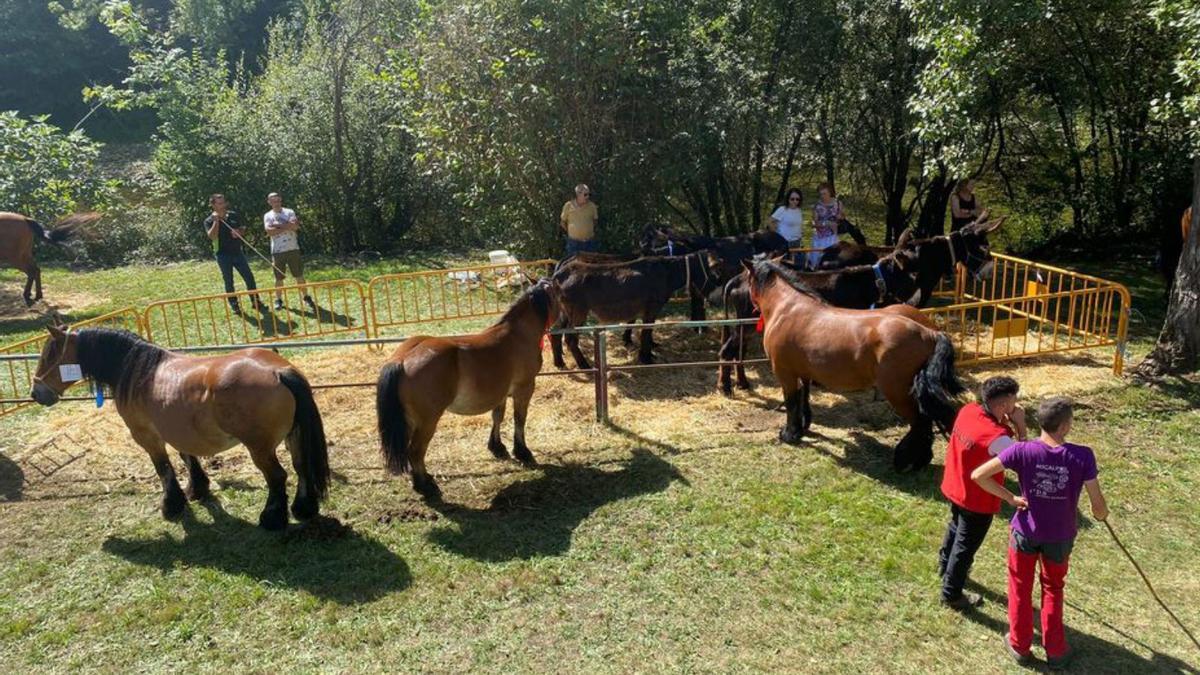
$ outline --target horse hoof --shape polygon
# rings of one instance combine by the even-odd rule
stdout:
[[[732,396],[732,386],[728,383],[720,383],[718,387],[718,392],[725,396]]]
[[[310,520],[319,514],[319,503],[316,499],[296,497],[293,502],[291,508],[291,513],[297,520],[302,521]]]
[[[259,521],[259,526],[264,529],[270,531],[275,531],[285,529],[288,523],[287,511],[281,507],[269,507],[260,514]]]
[[[803,437],[803,432],[799,430],[796,430],[786,427],[779,432],[779,440],[785,444],[794,445],[799,445]]]
[[[652,364],[656,361],[653,355],[639,355],[638,359],[638,363],[643,365],[647,365]]]
[[[558,361],[554,361],[554,367],[560,370],[566,370],[567,368],[565,362]]]
[[[514,458],[523,465],[527,467],[536,466],[537,462],[529,449],[525,447],[517,447],[514,452]]]
[[[425,475],[422,479],[418,480],[418,476],[414,476],[413,485],[414,490],[423,496],[428,501],[440,501],[442,497],[442,493],[439,487],[431,476]]]
[[[509,454],[507,448],[501,441],[495,441],[493,442],[489,441],[488,448],[496,459],[509,459]]]
[[[161,513],[164,519],[169,520],[177,520],[182,516],[186,506],[186,499],[182,491],[177,489],[163,496],[160,506]]]
[[[748,381],[742,380],[737,382],[737,389],[744,390],[748,391],[753,389],[753,385]]]

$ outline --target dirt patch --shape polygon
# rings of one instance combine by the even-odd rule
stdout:
[[[22,296],[23,282],[0,282],[0,319],[26,319],[49,315],[52,310],[65,314],[83,311],[110,302],[107,297],[80,291],[73,291],[60,287],[44,287],[45,299],[35,302],[32,307],[26,307]]]

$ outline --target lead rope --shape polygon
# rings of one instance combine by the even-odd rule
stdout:
[[[1165,603],[1163,602],[1154,589],[1150,581],[1136,561],[1117,536],[1114,530],[1107,520],[1101,521],[1103,522],[1113,540],[1129,560],[1144,582],[1151,595],[1163,609],[1187,636],[1198,650],[1200,650],[1200,642]]]
[[[946,236],[946,238],[952,263],[951,270],[952,275],[955,271],[958,263],[954,245],[953,242],[953,234]]]

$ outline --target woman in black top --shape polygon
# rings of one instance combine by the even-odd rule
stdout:
[[[974,193],[974,181],[969,179],[958,180],[954,194],[950,197],[951,214],[952,218],[951,227],[952,233],[973,222],[982,210]]]

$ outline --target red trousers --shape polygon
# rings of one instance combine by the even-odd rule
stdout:
[[[1064,587],[1070,559],[1064,556],[1061,562],[1056,562],[1047,557],[1045,553],[1025,553],[1010,545],[1008,551],[1008,612],[1010,631],[1010,643],[1017,652],[1024,654],[1029,653],[1033,634],[1033,615],[1032,596],[1035,572],[1039,562],[1041,566],[1040,581],[1042,592],[1041,619],[1043,645],[1048,658],[1057,658],[1068,651],[1063,626]]]

